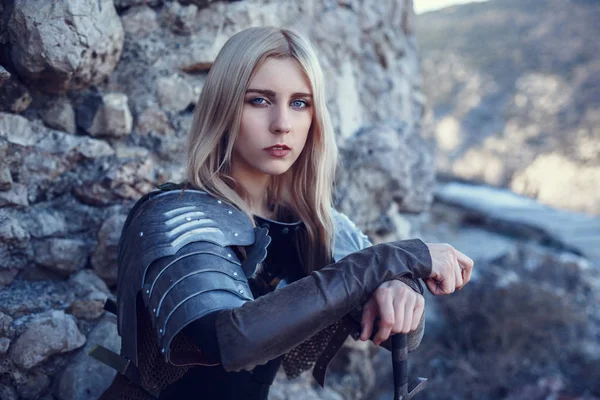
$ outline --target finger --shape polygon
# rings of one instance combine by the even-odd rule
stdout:
[[[399,293],[394,299],[393,303],[394,311],[394,325],[391,334],[400,333],[403,327],[405,316],[405,311],[407,298],[406,293]]]
[[[470,258],[462,253],[457,251],[457,259],[462,269],[463,281],[463,286],[470,281],[474,265],[474,261]]]
[[[386,294],[378,299],[378,306],[379,322],[378,331],[373,340],[373,342],[377,345],[386,340],[387,340],[394,325],[395,319],[393,304],[391,294],[386,290]]]
[[[371,337],[373,330],[374,321],[376,316],[376,305],[375,301],[372,297],[365,305],[363,309],[361,322],[362,330],[360,338],[362,341],[366,341]]]
[[[416,300],[415,294],[411,294],[409,297],[408,295],[404,305],[403,314],[403,323],[400,332],[403,333],[407,333],[411,331],[412,322],[414,311]]]
[[[455,261],[454,264],[455,285],[455,289],[459,289],[463,286],[462,269],[458,261]]]
[[[447,271],[446,275],[447,275],[444,280],[440,282],[440,287],[442,291],[442,293],[446,294],[450,294],[454,292],[456,287],[455,284],[456,280],[455,273],[455,268],[453,268],[449,271]]]
[[[416,299],[415,306],[413,310],[413,316],[412,320],[411,331],[416,331],[419,325],[419,324],[424,312],[424,297],[420,295],[418,295]]]

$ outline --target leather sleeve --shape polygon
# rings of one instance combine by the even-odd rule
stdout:
[[[334,218],[336,222],[337,229],[336,234],[336,244],[334,254],[334,259],[340,259],[344,256],[353,252],[372,246],[370,239],[344,214],[334,209]],[[420,253],[418,257],[429,262],[424,270],[426,275],[421,278],[428,277],[432,268],[432,264],[428,248],[417,241],[404,241],[405,245],[410,247],[410,251],[414,252],[415,254]],[[422,318],[416,330],[408,334],[408,341],[409,351],[415,350],[421,342],[424,332],[424,318]],[[350,317],[356,322],[356,332],[351,335],[357,340],[360,336],[362,315],[362,305],[349,312]],[[424,290],[420,280],[405,276],[396,278],[410,287],[415,291],[423,295]],[[381,346],[386,348],[391,349],[391,340],[382,343]],[[371,340],[372,340],[378,330],[376,325]]]
[[[429,276],[431,272],[431,258],[427,247],[421,240],[410,240],[374,245],[350,254],[342,259],[287,286],[254,301],[245,303],[241,307],[217,312],[216,323],[216,330],[222,365],[226,370],[235,371],[243,369],[250,369],[286,353],[294,347],[326,327],[339,320],[355,308],[365,303],[379,285],[386,281],[402,277],[416,279]]]

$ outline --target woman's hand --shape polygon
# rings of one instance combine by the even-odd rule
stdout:
[[[448,244],[440,243],[435,243],[431,244],[427,243],[432,259],[432,272],[430,276],[424,280],[430,292],[434,295],[452,294],[456,289],[460,289],[469,282],[474,264],[473,260],[468,257]]]
[[[397,280],[391,280],[380,285],[363,308],[361,325],[362,329],[360,339],[364,341],[368,340],[372,335],[375,318],[379,316],[378,331],[372,342],[378,345],[389,338],[390,335],[398,333],[406,333],[416,330],[423,314],[424,310],[424,300],[423,296],[416,292],[406,284]]]

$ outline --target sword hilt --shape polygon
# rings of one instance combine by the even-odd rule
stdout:
[[[407,400],[408,394],[408,368],[407,357],[408,353],[407,340],[407,334],[396,334],[392,336],[392,363],[394,383],[394,400]]]
[[[392,336],[392,363],[394,382],[394,400],[411,400],[414,396],[425,388],[427,379],[423,378],[414,378],[408,379],[408,353],[407,334],[397,334]]]

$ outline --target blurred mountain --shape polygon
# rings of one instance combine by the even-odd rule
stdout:
[[[457,177],[507,187],[551,205],[596,214],[600,214],[600,192],[595,189],[600,177],[600,0],[492,0],[485,3],[474,3],[422,14],[417,17],[417,37],[421,52],[424,76],[424,88],[431,111],[428,121],[434,125],[430,132],[438,144],[438,171],[441,176]]]

